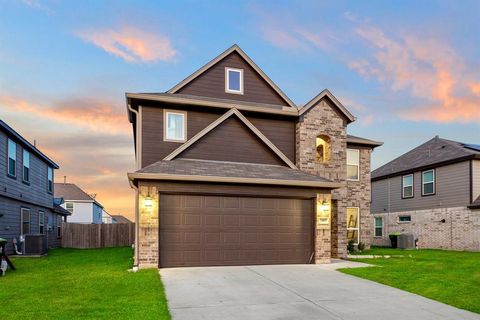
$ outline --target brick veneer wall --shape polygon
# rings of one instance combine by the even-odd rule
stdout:
[[[296,127],[296,163],[299,169],[309,173],[316,174],[336,182],[346,182],[346,123],[344,119],[330,103],[327,99],[323,99],[306,113],[300,117]],[[332,224],[330,232],[331,244],[331,257],[346,257],[346,206],[347,188],[343,187],[332,191]],[[330,137],[330,161],[325,164],[316,161],[316,137],[322,134]],[[322,235],[327,231],[323,230]]]
[[[441,249],[464,250],[480,251],[480,210],[471,210],[465,207],[454,207],[450,208],[444,208],[388,213],[373,214],[374,218],[378,216],[383,217],[383,237],[379,238],[373,238],[373,245],[390,246],[388,235],[395,232],[409,233],[413,233],[418,240],[418,244],[419,248],[436,248]],[[399,223],[397,217],[401,215],[411,215],[412,221],[409,223]],[[440,222],[445,218],[445,223]]]
[[[373,227],[373,220],[370,209],[371,201],[371,182],[370,169],[371,149],[369,148],[353,146],[348,146],[348,148],[357,149],[359,150],[360,160],[359,177],[359,181],[347,181],[347,198],[346,196],[347,207],[359,207],[360,237],[360,242],[364,243],[368,249],[372,243]]]
[[[137,265],[143,268],[158,267],[159,263],[159,193],[156,187],[152,186],[143,186],[140,184],[138,191],[139,197],[138,201],[139,217],[139,226],[138,233],[139,231],[138,244],[138,258]],[[151,207],[145,207],[145,197],[149,197],[152,199],[152,203]]]

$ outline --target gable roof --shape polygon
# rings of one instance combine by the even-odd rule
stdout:
[[[214,182],[225,183],[237,183],[300,186],[309,187],[328,188],[332,189],[340,187],[341,183],[336,183],[322,177],[304,172],[300,170],[277,165],[242,163],[235,162],[204,160],[183,159],[177,159],[169,161],[162,160],[127,175],[131,181],[138,180],[165,180],[188,181]]]
[[[288,97],[255,63],[236,43],[229,48],[199,69],[186,78],[169,90],[168,89],[167,93],[175,93],[202,74],[208,70],[213,66],[226,57],[232,53],[235,52],[241,56],[247,63],[249,65],[259,74],[261,78],[266,81],[271,88],[291,107],[295,108],[295,105]]]
[[[346,107],[342,105],[340,101],[327,89],[325,89],[312,99],[304,106],[299,110],[299,114],[300,116],[307,112],[314,106],[322,99],[327,96],[333,103],[336,108],[347,118],[349,124],[357,119],[350,113]]]
[[[29,142],[13,129],[2,120],[0,120],[0,128],[8,134],[15,138],[18,142],[22,144],[24,148],[31,152],[54,168],[55,169],[59,169],[59,166],[53,161],[44,154],[33,145]]]
[[[64,200],[79,201],[84,201],[93,202],[103,208],[103,206],[99,203],[92,197],[75,184],[69,183],[54,183],[54,193],[55,198],[63,198]]]
[[[388,177],[400,175],[409,172],[426,169],[433,166],[444,165],[463,161],[475,158],[480,159],[480,150],[473,149],[470,145],[455,141],[444,139],[437,136],[382,166],[372,172],[372,180],[377,180]]]
[[[235,108],[232,108],[205,128],[164,158],[163,160],[172,160],[203,137],[226,120],[233,115],[236,115],[253,133],[269,147],[272,151],[292,169],[297,169],[294,163],[287,157],[259,130],[239,111]]]

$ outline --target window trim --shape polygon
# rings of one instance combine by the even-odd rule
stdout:
[[[228,93],[244,95],[244,70],[242,69],[235,68],[229,67],[225,67],[225,92]],[[229,88],[229,73],[230,71],[237,72],[240,74],[240,90],[234,90]]]
[[[31,177],[30,170],[30,165],[31,153],[25,149],[23,149],[22,152],[22,182],[29,185],[30,183],[30,175]],[[25,166],[25,154],[28,154],[28,167]],[[29,180],[25,179],[25,168],[29,169],[28,170],[28,179]]]
[[[422,197],[425,196],[432,196],[436,194],[436,170],[434,169],[430,169],[421,172],[422,190]],[[425,183],[424,178],[424,173],[429,172],[431,171],[433,174],[433,181]],[[424,185],[430,183],[434,184],[433,185],[433,192],[428,194],[424,193]]]
[[[187,112],[182,110],[181,110],[164,109],[164,118],[163,116],[164,124],[163,137],[163,141],[169,142],[173,142],[182,143],[187,141]],[[167,137],[168,127],[168,116],[169,114],[173,114],[180,115],[183,117],[183,135],[182,139],[171,139]]]
[[[374,217],[374,232],[373,237],[376,238],[383,238],[384,221],[383,217],[379,216],[378,217]],[[377,219],[380,219],[381,221],[381,226],[379,227],[377,227],[376,222]],[[381,235],[378,236],[376,233],[376,230],[379,229],[381,230]]]
[[[398,215],[397,218],[397,223],[400,224],[408,224],[412,222],[412,216],[410,215]],[[400,221],[400,217],[408,217],[411,219],[408,221]]]
[[[14,141],[11,139],[7,137],[7,165],[6,163],[7,175],[8,177],[16,179],[17,175],[17,148],[18,144]],[[14,174],[11,174],[10,171],[10,153],[9,146],[10,148],[10,143],[13,143],[15,146],[15,159],[13,159],[14,161]]]
[[[39,211],[38,214],[38,226],[39,234],[45,234],[45,212],[43,211]],[[41,227],[44,230],[42,231],[41,232]],[[43,216],[43,219],[40,218]]]
[[[31,234],[31,211],[29,208],[21,207],[20,210],[20,234],[24,235],[29,234]],[[24,233],[24,222],[23,215],[24,211],[28,212],[28,222],[29,228],[28,233]]]
[[[401,177],[401,188],[402,186],[401,197],[403,199],[409,199],[414,198],[415,190],[415,177],[413,173],[409,174],[403,175]],[[405,185],[404,184],[404,177],[408,177],[406,176],[412,176],[412,196],[405,196],[404,189]]]
[[[347,229],[346,227],[347,233],[347,243],[348,241],[348,231],[350,230],[357,231],[357,242],[353,244],[356,245],[358,245],[360,241],[360,208],[358,207],[347,207],[345,213],[349,210],[347,209],[356,209],[357,211],[357,219],[358,227],[354,228],[348,227],[348,220],[347,223]],[[348,219],[348,214],[347,217]]]
[[[347,148],[347,154],[346,158],[347,162],[347,181],[360,181],[360,151],[359,149],[351,148]],[[358,164],[349,164],[348,162],[348,150],[351,150],[356,151],[356,152],[358,156]],[[350,179],[348,176],[348,167],[349,165],[352,166],[356,166],[357,168],[357,179]]]
[[[53,194],[54,176],[54,168],[50,166],[47,166],[47,191],[49,194]],[[50,181],[49,173],[51,169],[52,177],[52,178]],[[51,181],[51,185],[50,183]]]

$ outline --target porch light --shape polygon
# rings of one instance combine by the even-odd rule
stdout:
[[[153,203],[153,201],[151,197],[149,196],[147,196],[144,201],[144,203],[145,207],[150,208],[152,207]]]
[[[328,202],[324,200],[321,205],[320,210],[324,212],[328,212],[330,207],[329,203]]]

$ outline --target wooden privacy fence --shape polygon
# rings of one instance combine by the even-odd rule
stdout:
[[[68,223],[62,223],[62,247],[67,248],[97,248],[112,247],[129,246],[133,244],[135,240],[135,224],[131,223],[113,224],[90,224]]]

